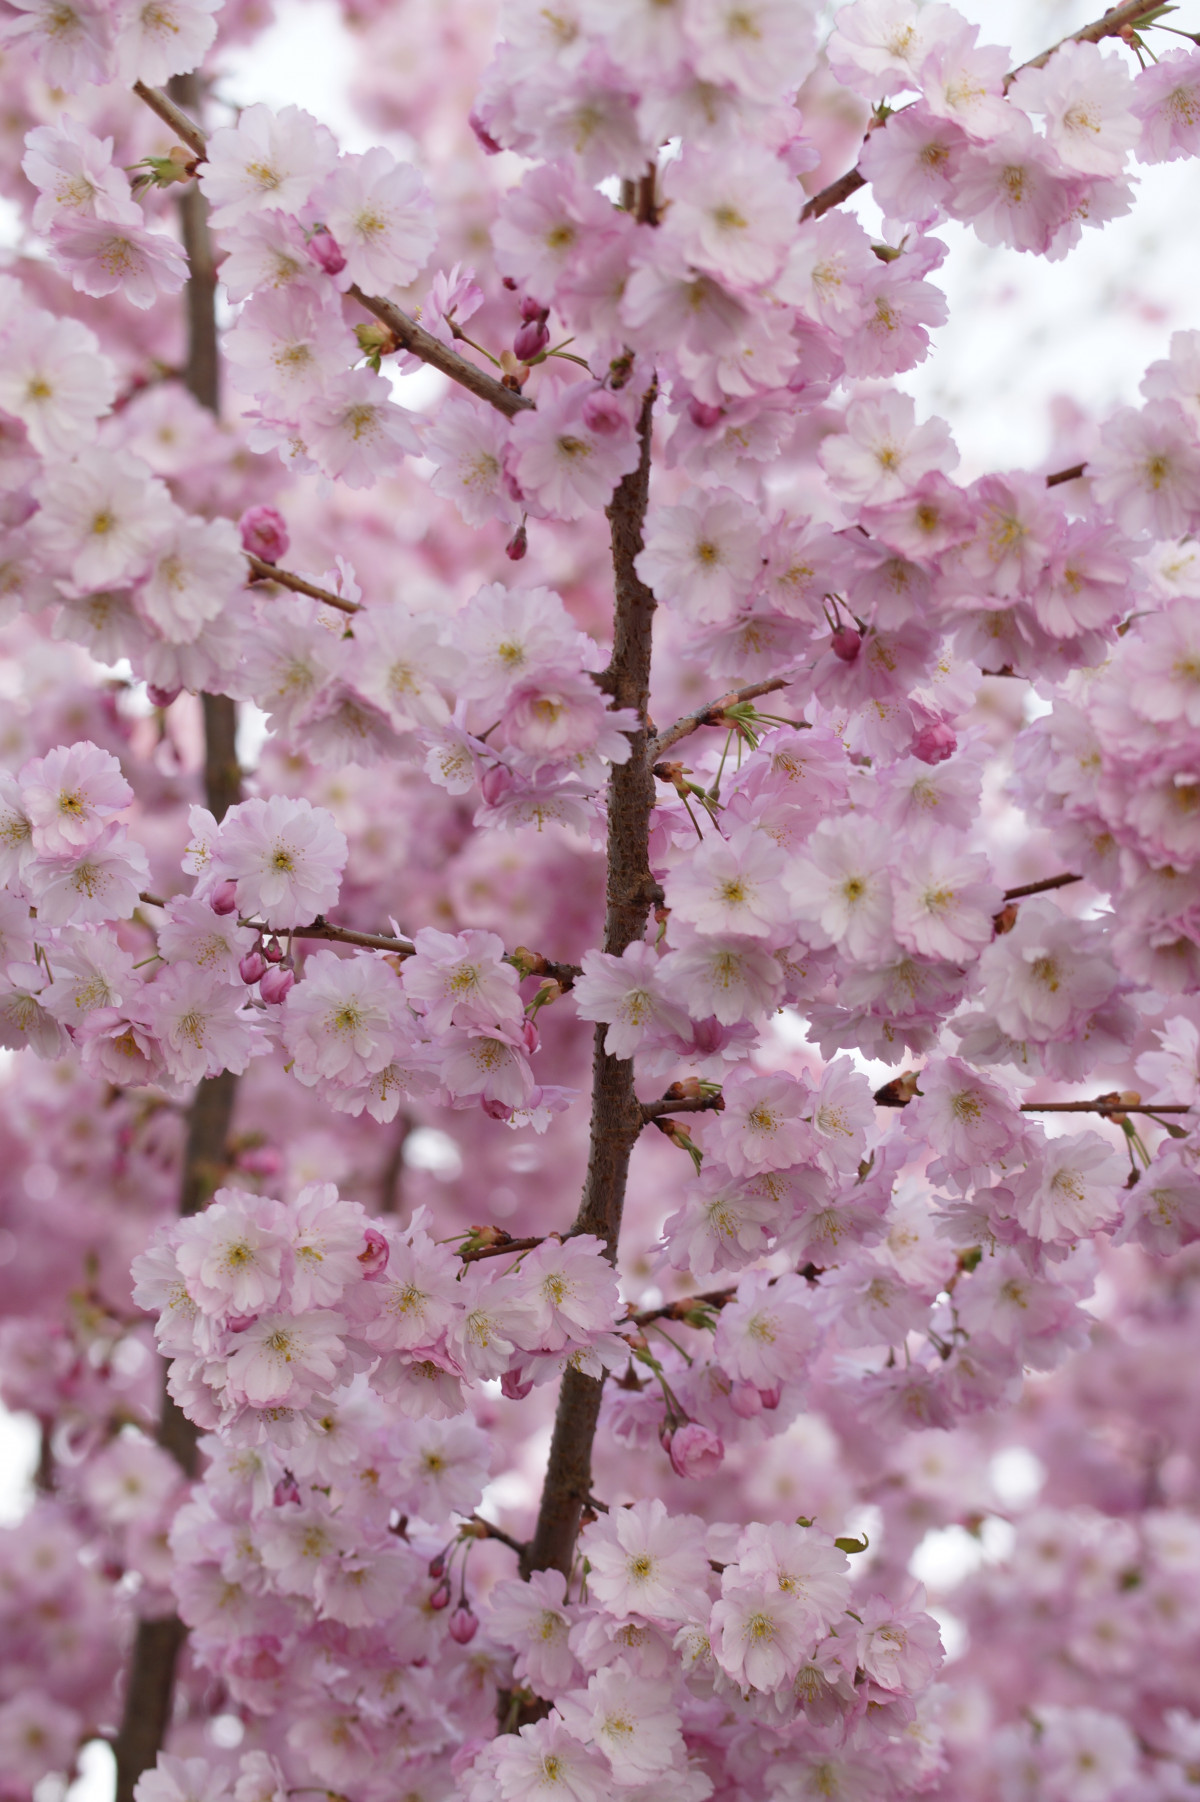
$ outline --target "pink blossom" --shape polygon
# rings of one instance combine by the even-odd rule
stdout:
[[[1128,533],[1150,532],[1158,537],[1177,537],[1190,529],[1200,512],[1200,446],[1180,406],[1170,401],[1152,401],[1142,409],[1120,408],[1103,427],[1100,449],[1090,464],[1097,501],[1111,509],[1120,527]]]
[[[326,810],[313,808],[307,800],[275,796],[267,800],[255,798],[232,807],[220,827],[212,857],[216,876],[236,882],[238,907],[245,914],[260,913],[268,926],[277,929],[307,924],[335,905],[348,852],[347,841]]]
[[[338,153],[330,131],[297,106],[285,106],[277,115],[261,103],[243,109],[235,126],[215,130],[208,142],[207,161],[201,166],[200,185],[212,208],[212,224],[219,229],[238,226],[251,215],[269,208],[297,214],[324,176],[333,168]]]
[[[1175,160],[1194,155],[1200,142],[1200,57],[1195,49],[1174,48],[1161,53],[1154,62],[1139,71],[1134,87],[1133,112],[1142,124],[1141,140],[1137,152],[1140,161],[1149,163]]]
[[[377,146],[360,156],[342,156],[313,202],[345,257],[336,285],[344,291],[354,283],[373,293],[409,285],[428,259],[436,240],[430,196],[417,170],[410,165],[397,163],[389,151]]]
[[[607,503],[619,479],[637,466],[639,449],[632,416],[624,412],[620,431],[613,431],[606,416],[602,432],[589,426],[585,409],[595,391],[583,382],[567,386],[558,396],[516,416],[510,428],[510,466],[522,494],[551,516],[572,521]]]

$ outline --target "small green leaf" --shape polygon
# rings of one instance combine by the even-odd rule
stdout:
[[[867,1550],[869,1545],[869,1540],[865,1532],[860,1540],[850,1537],[839,1537],[835,1539],[835,1545],[847,1555],[861,1554]]]

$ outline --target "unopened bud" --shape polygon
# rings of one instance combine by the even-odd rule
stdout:
[[[430,1607],[435,1611],[442,1611],[449,1605],[451,1598],[451,1591],[449,1583],[443,1580],[432,1593],[430,1597]]]
[[[444,1576],[446,1567],[446,1556],[443,1552],[436,1555],[430,1562],[428,1568],[428,1576],[435,1581],[440,1579]]]
[[[1001,936],[1012,931],[1017,922],[1019,911],[1016,902],[1007,902],[993,918],[993,925],[995,936]]]
[[[302,1499],[300,1491],[294,1475],[289,1471],[274,1485],[273,1502],[276,1507],[290,1504],[301,1505]]]
[[[523,1379],[519,1372],[509,1370],[503,1374],[500,1381],[502,1394],[506,1399],[522,1401],[530,1394],[534,1385],[532,1378]]]
[[[692,424],[699,429],[707,430],[717,425],[723,417],[723,408],[699,401],[695,396],[688,402],[688,416]]]
[[[225,880],[216,886],[209,898],[209,903],[213,912],[222,917],[234,914],[237,910],[238,903],[235,881]]]
[[[455,1610],[448,1623],[448,1630],[452,1640],[461,1645],[466,1645],[475,1637],[479,1623],[477,1618],[468,1606],[463,1605]]]
[[[272,939],[265,942],[261,947],[263,955],[269,964],[277,964],[282,961],[284,953],[283,948],[277,939]]]
[[[363,1268],[365,1277],[369,1279],[382,1276],[388,1264],[390,1253],[390,1247],[386,1237],[376,1229],[368,1227],[364,1232],[364,1249],[357,1255],[357,1260]]]
[[[513,339],[513,354],[522,363],[528,364],[546,348],[550,341],[550,333],[543,319],[533,319],[521,325]]]
[[[586,427],[598,436],[613,436],[628,428],[629,420],[626,410],[612,393],[599,389],[586,397],[581,408],[581,418]]]
[[[774,1411],[779,1407],[782,1394],[782,1384],[776,1384],[766,1388],[760,1388],[759,1393],[764,1411]]]
[[[245,510],[238,522],[243,549],[267,562],[275,563],[285,556],[290,542],[285,520],[274,507],[258,505]]]
[[[261,978],[259,988],[261,998],[269,1005],[278,1005],[284,1001],[295,981],[295,971],[281,964],[270,967]]]
[[[522,1029],[522,1037],[525,1048],[531,1055],[537,1051],[539,1042],[539,1035],[535,1022],[528,1018],[524,1023]]]
[[[957,737],[952,727],[946,721],[935,721],[924,725],[914,736],[908,748],[911,755],[928,765],[935,765],[951,757],[957,748]]]
[[[253,950],[239,961],[239,973],[243,982],[249,987],[257,984],[270,967],[266,960],[258,950]]]
[[[160,709],[164,709],[172,705],[182,691],[180,687],[167,688],[152,684],[147,684],[147,695],[153,706]]]
[[[857,659],[861,647],[862,639],[861,635],[855,628],[842,627],[833,632],[830,642],[834,655],[844,662],[851,663]]]
[[[500,154],[503,147],[490,133],[486,128],[477,112],[473,109],[468,115],[468,123],[477,141],[486,154],[490,156]],[[510,278],[505,285],[512,285]]]
[[[317,225],[308,239],[306,248],[309,259],[327,274],[333,276],[341,273],[346,268],[346,260],[336,239],[324,225]]]
[[[505,546],[505,555],[512,561],[521,561],[527,553],[528,541],[526,526],[522,523]]]

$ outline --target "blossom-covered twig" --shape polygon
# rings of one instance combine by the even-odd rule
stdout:
[[[690,714],[683,716],[662,732],[651,739],[647,748],[647,755],[651,763],[657,761],[664,751],[686,736],[703,727],[722,724],[726,711],[731,707],[787,687],[794,678],[790,676],[780,676],[758,682],[728,693]]]
[[[1149,23],[1165,10],[1161,4],[1147,4],[1145,0],[1125,0],[1125,4],[1112,8],[1101,18],[1088,24],[1010,72],[1005,79],[1006,88],[1023,69],[1043,67],[1063,44],[1071,42],[1099,42],[1110,36],[1120,36],[1127,28]],[[844,202],[866,185],[866,179],[856,166],[811,196],[801,213],[801,220],[818,218]],[[868,135],[882,122],[880,117],[874,117],[868,130]],[[1081,468],[1071,474],[1083,473]],[[1072,479],[1064,475],[1061,480]]]
[[[356,285],[348,289],[351,296],[389,328],[395,340],[394,348],[407,350],[507,416],[531,409],[535,404],[519,390],[493,378],[442,343],[391,301],[367,295]],[[132,90],[159,116],[202,161],[207,155],[207,139],[201,128],[164,93],[139,81]]]

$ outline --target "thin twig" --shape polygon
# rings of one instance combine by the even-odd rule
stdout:
[[[646,755],[651,764],[658,760],[667,748],[698,729],[723,723],[724,712],[730,707],[788,687],[794,678],[790,676],[781,676],[749,685],[741,689],[730,692],[690,714],[683,716],[649,742]]]
[[[193,152],[199,162],[207,159],[207,138],[200,126],[165,93],[138,80],[133,85],[133,91]]]
[[[534,402],[506,383],[495,379],[442,343],[389,300],[366,295],[356,286],[349,288],[349,294],[390,329],[396,342],[394,347],[407,350],[507,416],[534,408]],[[206,157],[207,139],[200,127],[159,90],[138,81],[132,91],[173,130],[201,161]]]
[[[718,1090],[713,1094],[690,1097],[669,1097],[641,1104],[643,1122],[648,1123],[668,1115],[701,1113],[712,1111],[724,1111],[724,1098]]]
[[[293,573],[268,562],[251,553],[245,552],[246,561],[256,581],[271,581],[285,588],[350,614],[364,610],[362,604],[324,589]]]
[[[1102,18],[1083,27],[1041,54],[1008,73],[1004,81],[1005,90],[1023,69],[1043,67],[1063,44],[1071,42],[1098,42],[1109,36],[1119,36],[1126,26],[1135,26],[1163,8],[1157,4],[1147,4],[1145,0],[1127,0],[1124,4],[1110,10]],[[857,165],[820,190],[808,200],[800,215],[802,221],[818,217],[842,203],[867,184]],[[866,136],[879,127],[879,119],[873,119]]]
[[[535,403],[516,388],[499,381],[448,347],[421,326],[399,307],[385,299],[367,295],[355,284],[348,291],[349,295],[390,329],[396,341],[395,348],[405,349],[508,417],[533,408]]]
[[[464,1264],[535,1249],[545,1242],[548,1235],[535,1235],[522,1238],[511,1238],[506,1236],[502,1242],[470,1248],[458,1254]]]
[[[1052,473],[1045,478],[1045,487],[1051,488],[1079,478],[1083,476],[1087,467],[1086,461],[1077,464]]]
[[[518,1540],[493,1523],[476,1513],[471,1516],[473,1524],[484,1530],[484,1536],[504,1544],[521,1557],[527,1549],[524,1543]]]
[[[1007,902],[1058,889],[1086,879],[1083,875],[1076,873],[1062,873],[1062,874],[1006,889],[1002,898]]]
[[[1021,1105],[1020,1111],[1034,1113],[1096,1113],[1104,1115],[1117,1114],[1187,1114],[1195,1110],[1188,1104],[1155,1105],[1097,1101],[1049,1101],[1045,1102],[1028,1102]]]

